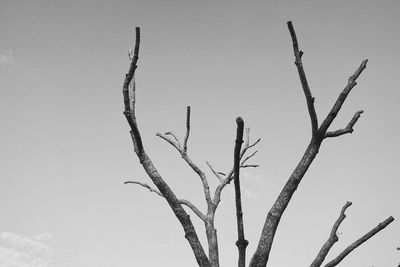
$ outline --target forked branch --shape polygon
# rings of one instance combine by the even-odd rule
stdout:
[[[187,153],[187,144],[190,132],[190,110],[191,112],[190,106],[188,106],[186,116],[186,131],[183,146],[177,137],[171,132],[166,132],[165,134],[159,133],[155,134],[159,137],[163,139],[169,143],[174,147],[175,147],[182,157],[193,170],[200,178],[202,183],[205,197],[208,207],[212,207],[212,202],[207,178],[205,174],[190,158]],[[174,136],[172,140],[168,135]]]
[[[354,132],[353,127],[357,121],[360,117],[363,112],[362,110],[356,112],[351,120],[346,127],[347,128],[337,130],[332,132],[327,131],[325,134],[324,138],[335,137],[345,134]]]
[[[366,67],[368,60],[366,59],[362,61],[362,62],[353,75],[348,79],[348,83],[338,97],[332,108],[318,130],[320,136],[324,137],[329,127],[337,115],[351,90],[357,83],[356,81],[359,76]],[[356,122],[359,117],[359,116],[357,118],[357,113],[356,113],[352,120],[353,121],[354,119],[353,127]],[[363,112],[358,114],[359,115]]]
[[[333,267],[337,265],[350,253],[359,246],[365,242],[376,234],[382,230],[392,222],[394,221],[394,218],[391,216],[386,219],[386,220],[379,224],[363,236],[354,242],[350,245],[344,250],[334,259],[324,266],[327,267]]]
[[[257,248],[250,263],[250,267],[265,267],[267,263],[274,239],[275,234],[281,218],[293,195],[308,169],[315,158],[323,141],[328,128],[336,116],[351,90],[356,84],[357,79],[366,66],[367,60],[364,60],[356,71],[349,79],[347,85],[339,96],[330,112],[321,125],[316,131],[318,124],[314,106],[314,98],[313,98],[307,82],[301,59],[302,51],[299,52],[297,38],[292,24],[289,20],[288,27],[292,40],[294,53],[296,59],[295,63],[298,71],[305,97],[306,97],[308,110],[310,116],[312,127],[312,138],[307,148],[298,164],[290,176],[272,207],[268,213],[262,231]],[[350,121],[351,130],[358,118]]]
[[[310,266],[311,267],[318,267],[322,264],[333,245],[338,241],[337,231],[340,225],[346,217],[345,213],[346,209],[352,205],[352,203],[348,201],[343,207],[338,218],[334,224],[331,231],[330,235],[328,239],[324,244],[315,259]]]
[[[165,198],[172,210],[184,229],[185,237],[188,241],[196,258],[197,263],[201,266],[207,267],[211,266],[210,262],[206,255],[195,230],[190,217],[183,208],[182,205],[168,185],[158,172],[151,160],[145,151],[137,124],[134,110],[135,106],[132,99],[135,99],[135,89],[134,85],[129,93],[129,86],[134,78],[136,67],[137,69],[137,63],[139,56],[140,34],[140,28],[136,26],[136,42],[133,57],[128,72],[125,76],[123,86],[124,114],[131,129],[131,135],[135,151],[142,166],[157,188],[160,194]]]

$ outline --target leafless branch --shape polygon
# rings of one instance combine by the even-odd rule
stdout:
[[[312,132],[313,136],[317,136],[318,125],[318,121],[314,105],[314,98],[312,95],[307,81],[305,72],[303,67],[302,58],[303,52],[299,50],[298,42],[297,39],[296,34],[291,21],[287,22],[290,33],[293,45],[294,54],[295,58],[295,64],[297,68],[300,79],[307,104],[309,115],[311,120],[312,128]]]
[[[256,153],[258,153],[258,151],[254,151],[251,155],[247,156],[243,161],[242,159],[241,165],[244,165],[245,162],[254,156],[255,156]]]
[[[130,131],[136,154],[142,166],[155,185],[158,189],[160,194],[165,198],[172,210],[184,229],[185,237],[189,243],[199,266],[206,267],[211,267],[211,263],[206,255],[198,237],[190,217],[183,208],[182,205],[166,182],[162,178],[144,149],[140,133],[136,122],[134,106],[135,93],[135,89],[134,85],[129,93],[129,86],[134,78],[136,68],[139,55],[140,35],[140,28],[136,26],[136,40],[134,53],[128,72],[125,77],[123,88],[124,114],[131,129]]]
[[[243,141],[243,137],[244,123],[242,118],[238,117],[236,120],[237,126],[237,131],[234,152],[234,176],[235,196],[237,223],[238,239],[236,243],[239,251],[238,267],[245,267],[245,262],[246,248],[249,242],[245,238],[244,233],[243,216],[241,200],[240,179],[240,156],[241,148]]]
[[[253,165],[241,165],[240,168],[256,168],[260,166],[255,164]]]
[[[357,84],[356,80],[365,68],[368,61],[367,59],[364,59],[353,75],[348,79],[348,83],[338,97],[335,103],[325,119],[321,125],[318,131],[320,136],[324,136],[327,131],[327,130],[337,115],[348,95],[351,91],[353,87]]]
[[[205,222],[206,222],[206,216],[193,204],[189,201],[185,199],[178,199],[179,203],[188,207],[202,220]],[[148,184],[136,181],[127,181],[123,183],[126,184],[136,184],[148,189],[150,192],[154,192],[155,193],[161,197],[164,198],[164,196],[156,189],[148,185]]]
[[[205,174],[191,159],[188,155],[187,152],[187,144],[189,136],[190,128],[190,108],[188,105],[187,109],[186,124],[187,129],[184,141],[184,143],[183,147],[179,140],[175,135],[170,132],[165,133],[165,134],[158,133],[155,135],[163,139],[169,143],[176,148],[181,155],[182,157],[193,170],[197,173],[201,180],[206,201],[209,208],[212,204],[212,203],[209,186],[208,183],[207,178]],[[166,135],[171,135],[173,136],[175,140],[173,140]],[[186,150],[185,148],[186,145]]]
[[[186,124],[186,134],[184,139],[183,150],[186,154],[187,150],[187,144],[190,132],[190,106],[187,106]]]
[[[180,145],[180,141],[177,136],[173,133],[169,131],[164,134],[166,135],[170,135],[175,139],[176,143]]]
[[[327,131],[325,134],[324,138],[335,137],[345,134],[354,132],[353,127],[357,121],[360,117],[363,112],[362,110],[356,112],[351,120],[346,127],[347,128],[337,130],[332,132]]]
[[[313,102],[314,101],[307,83],[301,60],[302,52],[298,50],[298,45],[296,36],[291,22],[289,20],[288,26],[292,39],[296,60],[296,64],[302,84],[303,90],[307,101],[307,105],[312,125],[312,138],[307,148],[298,164],[290,176],[272,207],[267,215],[257,247],[256,251],[253,256],[250,263],[250,267],[266,266],[272,246],[277,228],[281,218],[293,195],[308,169],[318,153],[326,132],[328,128],[336,116],[350,91],[356,84],[356,80],[359,76],[366,66],[367,60],[364,60],[356,71],[349,79],[348,83],[336,101],[328,115],[317,130],[318,124]]]
[[[220,182],[223,182],[224,178],[221,175],[221,173],[216,171],[213,167],[209,161],[206,161],[206,163],[215,176],[217,177]]]
[[[345,213],[346,209],[352,205],[352,203],[348,201],[343,207],[338,218],[334,224],[331,231],[330,235],[328,239],[324,244],[316,257],[310,266],[311,267],[317,267],[321,266],[321,265],[325,259],[325,258],[332,247],[338,240],[337,231],[340,225],[346,217]]]
[[[234,177],[234,168],[233,168],[226,174],[219,172],[219,174],[226,176],[223,180],[217,187],[214,194],[213,202],[217,207],[220,200],[221,194],[224,187],[231,182],[231,181]],[[260,138],[255,141],[254,143],[250,144],[250,141],[248,140],[249,134],[249,128],[247,128],[246,131],[246,140],[245,145],[241,150],[240,155],[240,159],[242,159],[247,151],[249,149],[257,145],[261,140]]]
[[[382,230],[392,222],[394,221],[394,218],[391,216],[381,223],[378,224],[378,225],[363,236],[350,245],[344,250],[334,259],[324,266],[327,267],[332,267],[337,265],[351,252],[376,234]]]
[[[148,184],[136,181],[125,181],[124,184],[136,184],[148,189],[151,192],[153,192],[160,196],[164,198],[164,196],[156,189],[148,185]]]

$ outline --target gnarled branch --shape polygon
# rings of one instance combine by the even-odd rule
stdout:
[[[335,137],[345,134],[354,132],[353,127],[357,121],[360,117],[363,112],[362,110],[356,112],[351,120],[346,127],[347,128],[337,130],[332,132],[327,131],[325,134],[324,138]]]

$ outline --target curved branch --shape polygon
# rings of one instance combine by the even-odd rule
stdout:
[[[143,145],[139,130],[136,121],[135,115],[135,110],[131,110],[131,98],[134,98],[135,91],[133,89],[130,96],[128,87],[134,77],[135,71],[137,67],[140,39],[140,28],[136,26],[136,41],[133,58],[128,72],[125,77],[123,85],[124,113],[125,116],[131,129],[131,134],[135,150],[140,162],[147,174],[164,197],[184,229],[186,239],[187,239],[196,259],[197,263],[201,266],[207,267],[211,266],[210,262],[204,251],[196,232],[190,217],[183,208],[181,204],[171,189],[158,172],[151,160],[145,151]]]
[[[179,203],[188,207],[202,220],[205,222],[206,222],[206,216],[193,204],[188,200],[184,199],[178,199]],[[163,198],[165,197],[156,189],[148,185],[148,184],[136,181],[127,181],[123,183],[126,184],[136,184],[148,189],[149,191],[154,193],[158,195]]]

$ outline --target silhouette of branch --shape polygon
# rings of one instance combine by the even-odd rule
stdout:
[[[178,199],[179,203],[188,207],[202,220],[205,222],[206,222],[206,216],[193,204],[188,200],[184,199]],[[136,181],[127,181],[123,183],[126,184],[136,184],[148,189],[149,191],[154,193],[158,195],[163,198],[165,197],[156,189],[148,185],[148,184]]]
[[[318,267],[322,264],[333,245],[338,241],[337,231],[339,227],[342,222],[346,217],[345,213],[346,209],[352,205],[352,203],[348,201],[343,207],[338,218],[334,224],[331,231],[330,235],[328,239],[324,244],[316,257],[310,266],[311,267]]]
[[[348,95],[351,91],[354,86],[356,86],[357,82],[356,81],[359,76],[366,67],[368,60],[366,59],[362,61],[362,62],[353,75],[348,79],[348,83],[338,97],[331,110],[328,114],[325,119],[322,123],[318,131],[319,131],[319,135],[323,137],[327,131],[327,130],[337,115]],[[354,125],[358,118],[354,120]]]
[[[365,242],[376,234],[382,230],[392,222],[394,221],[394,218],[391,216],[381,223],[378,224],[378,225],[363,236],[350,245],[344,250],[334,259],[324,266],[327,267],[332,267],[337,265],[350,253],[359,246]]]
[[[312,128],[312,132],[313,136],[317,136],[318,125],[318,121],[314,105],[314,98],[312,95],[307,81],[305,72],[303,66],[302,59],[303,51],[300,51],[299,48],[297,39],[296,34],[291,21],[287,22],[292,41],[295,59],[295,64],[297,68],[301,83],[306,100],[309,114],[311,121]]]
[[[222,183],[224,179],[221,175],[221,173],[216,171],[213,167],[209,161],[206,161],[206,163],[215,176],[219,179],[218,180]]]
[[[128,72],[125,76],[122,90],[124,105],[124,114],[131,129],[130,133],[132,138],[135,152],[142,166],[157,188],[159,192],[166,200],[177,218],[181,224],[185,233],[185,237],[190,245],[199,266],[211,267],[211,263],[206,255],[202,246],[199,240],[191,219],[174,193],[168,185],[163,179],[147,154],[144,149],[140,133],[137,124],[135,114],[135,89],[134,82],[131,88],[131,92],[129,92],[129,86],[134,80],[135,71],[137,67],[137,62],[139,57],[140,35],[140,28],[136,26],[136,40],[134,52]]]
[[[237,126],[237,131],[234,152],[234,176],[235,196],[237,223],[238,239],[236,242],[236,246],[238,247],[239,253],[238,263],[238,267],[245,267],[245,262],[246,248],[249,242],[244,238],[244,233],[243,216],[241,200],[240,181],[240,156],[241,148],[243,141],[243,137],[244,123],[242,118],[238,117],[236,120]]]
[[[347,128],[337,130],[332,132],[327,131],[325,134],[324,138],[335,137],[345,134],[354,132],[353,127],[357,121],[360,117],[363,112],[362,110],[356,112],[351,120],[346,127]]]
[[[172,132],[168,132],[164,134],[158,133],[155,135],[163,139],[175,147],[182,157],[187,163],[197,174],[200,178],[203,186],[204,195],[208,206],[211,207],[212,203],[209,186],[208,183],[207,178],[205,174],[190,158],[187,154],[187,144],[189,136],[190,130],[190,106],[187,107],[186,124],[186,132],[183,147],[179,140]],[[174,137],[174,140],[173,140],[167,136],[170,135]]]

